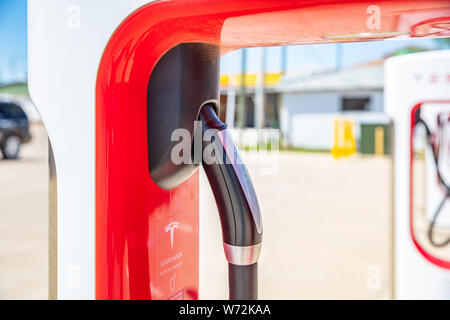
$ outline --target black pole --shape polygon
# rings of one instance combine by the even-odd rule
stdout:
[[[258,272],[257,263],[249,265],[234,265],[229,263],[229,300],[258,300]]]

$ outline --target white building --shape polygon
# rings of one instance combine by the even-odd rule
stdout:
[[[354,119],[356,126],[356,138],[359,138],[358,128],[360,123],[389,123],[389,119],[383,114],[383,83],[384,75],[383,60],[372,63],[335,71],[331,71],[313,75],[297,77],[293,76],[287,77],[273,89],[280,94],[280,127],[285,143],[289,146],[310,149],[319,149],[330,150],[332,146],[334,120],[338,115]]]

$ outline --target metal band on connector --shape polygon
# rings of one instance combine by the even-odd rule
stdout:
[[[238,265],[250,265],[256,263],[259,259],[261,248],[262,242],[252,246],[236,246],[230,245],[224,242],[224,250],[227,261],[231,264]]]

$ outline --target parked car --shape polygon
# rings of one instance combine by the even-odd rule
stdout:
[[[20,106],[12,102],[8,102],[0,101],[0,149],[5,159],[14,159],[18,158],[20,150],[22,144],[31,141],[31,136],[29,128],[29,122],[27,116]]]

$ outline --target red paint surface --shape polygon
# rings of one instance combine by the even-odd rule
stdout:
[[[96,295],[98,299],[135,299],[198,298],[198,173],[174,190],[168,191],[158,188],[149,175],[147,161],[147,130],[146,126],[147,84],[152,71],[159,58],[172,47],[183,42],[206,42],[222,45],[222,53],[242,47],[274,45],[281,44],[331,42],[322,38],[326,35],[396,31],[410,32],[411,27],[429,19],[449,16],[450,8],[447,0],[425,1],[360,1],[306,0],[302,1],[282,0],[237,0],[181,1],[160,1],[145,6],[130,15],[114,33],[104,52],[97,77],[96,100]],[[161,260],[169,259],[179,250],[183,251],[183,266],[177,266],[175,287],[171,288],[167,274],[161,268]],[[378,5],[382,12],[380,29],[368,30],[366,22],[368,18],[367,9],[369,5]],[[177,250],[167,247],[168,235],[162,227],[176,220],[181,226],[175,231]]]
[[[446,104],[450,103],[450,100],[431,100],[429,101],[425,101],[418,103],[412,108],[411,113],[411,119],[410,144],[410,162],[409,166],[410,184],[409,197],[410,201],[409,206],[409,222],[409,228],[412,239],[415,246],[422,256],[427,260],[437,266],[446,269],[450,269],[450,261],[439,258],[434,255],[426,250],[421,244],[418,240],[415,235],[414,228],[414,198],[413,194],[414,188],[413,162],[414,156],[413,142],[414,126],[414,115],[417,109],[421,107],[426,104],[432,103],[435,104],[446,103]]]

